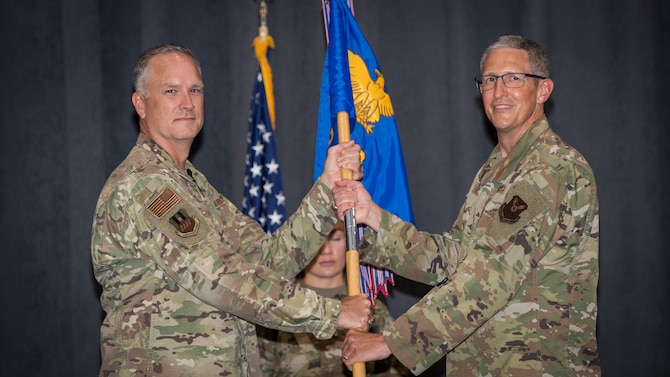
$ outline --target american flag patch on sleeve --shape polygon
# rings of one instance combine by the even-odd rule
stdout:
[[[162,217],[176,205],[181,199],[170,187],[164,189],[164,191],[149,204],[147,208],[149,212],[158,218]]]

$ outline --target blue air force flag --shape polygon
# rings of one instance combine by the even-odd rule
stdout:
[[[315,181],[323,170],[328,147],[338,142],[336,113],[345,111],[349,114],[351,130],[350,137],[360,145],[365,155],[363,163],[364,175],[362,182],[376,203],[406,221],[414,222],[402,151],[398,135],[391,98],[386,90],[385,80],[373,52],[361,31],[350,9],[344,0],[329,0],[329,5],[324,4],[324,20],[327,25],[328,46],[323,71],[317,133],[314,172]],[[385,282],[393,279],[392,273],[373,271],[374,276],[368,277],[371,272],[370,267],[361,265],[363,291],[376,298],[378,288],[386,295]]]

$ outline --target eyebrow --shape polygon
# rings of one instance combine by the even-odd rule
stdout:
[[[482,76],[499,76],[504,75],[510,73],[522,73],[522,71],[514,70],[505,70],[501,72],[503,73],[497,74],[492,72],[484,73],[483,72]]]
[[[160,84],[160,87],[176,88],[181,86],[181,84],[175,83],[164,83]],[[204,88],[204,83],[201,82],[201,83],[192,84],[189,88]]]

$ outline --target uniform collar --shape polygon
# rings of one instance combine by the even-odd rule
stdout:
[[[172,168],[184,172],[189,169],[195,169],[189,160],[186,161],[186,170],[180,169],[175,163],[172,157],[159,145],[152,139],[148,136],[142,133],[139,133],[136,145],[141,148],[155,154],[159,160],[163,161]]]
[[[531,126],[519,139],[508,155],[504,158],[502,158],[499,144],[495,147],[481,172],[479,176],[479,181],[498,181],[500,177],[505,175],[509,167],[515,168],[524,157],[540,136],[542,134],[550,128],[546,115],[543,115],[531,125]]]
[[[516,156],[521,156],[525,155],[530,148],[536,141],[542,133],[549,129],[549,124],[545,114],[537,120],[533,124],[520,138],[515,145],[508,158],[516,159]]]

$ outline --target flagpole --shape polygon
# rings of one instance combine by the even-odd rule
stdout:
[[[357,248],[357,232],[354,214],[354,209],[352,208],[345,213],[345,220],[344,218],[347,250],[346,253],[346,272],[348,296],[354,296],[361,293],[360,270],[360,257]],[[350,131],[349,116],[346,111],[337,112],[338,143],[346,142],[350,140]],[[361,362],[357,362],[352,366],[353,377],[366,377],[366,372],[365,363]],[[341,168],[341,179],[353,179],[353,170]]]

